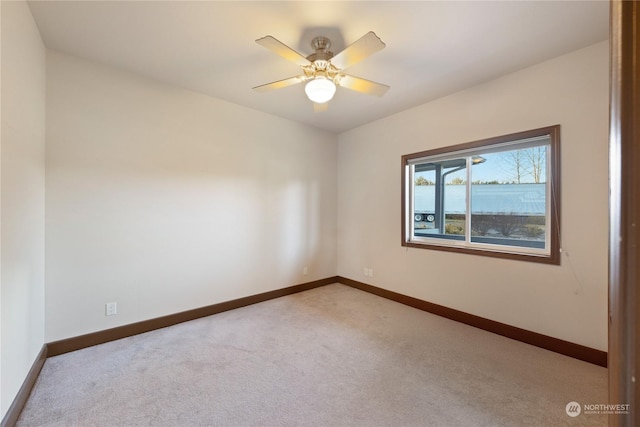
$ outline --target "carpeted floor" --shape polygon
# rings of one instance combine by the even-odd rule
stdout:
[[[598,404],[607,402],[607,369],[512,340],[414,309],[340,284],[335,284],[48,359],[17,426],[456,426],[586,426],[607,425],[606,415],[581,414],[574,418],[565,413],[566,403]]]

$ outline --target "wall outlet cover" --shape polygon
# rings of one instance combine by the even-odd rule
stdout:
[[[117,314],[117,303],[115,302],[105,303],[105,316],[109,316]]]

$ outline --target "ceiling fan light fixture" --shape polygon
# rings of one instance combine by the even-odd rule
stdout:
[[[317,77],[307,83],[305,87],[305,92],[309,99],[313,102],[319,104],[325,103],[332,99],[336,91],[336,85],[330,80],[324,77]]]
[[[311,44],[315,51],[312,55],[305,56],[287,46],[272,36],[266,36],[256,40],[257,43],[284,58],[295,63],[302,69],[303,74],[254,87],[253,89],[259,92],[264,92],[305,82],[305,92],[308,98],[314,105],[314,112],[326,111],[328,103],[334,96],[337,86],[359,92],[380,97],[388,90],[389,86],[378,83],[343,73],[343,70],[357,63],[385,47],[384,43],[372,30],[335,55],[329,49],[331,43],[328,38],[320,36],[313,39]]]

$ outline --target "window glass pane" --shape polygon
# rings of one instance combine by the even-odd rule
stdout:
[[[546,214],[547,210],[546,179],[547,145],[524,148],[480,155],[484,161],[473,166],[471,173],[472,178],[471,193],[471,242],[545,249],[546,237]]]
[[[414,237],[428,237],[455,240],[464,240],[465,234],[466,200],[466,158],[458,158],[443,161],[415,164],[414,175],[415,179],[413,184],[414,204],[413,208],[414,232]]]
[[[459,161],[464,162],[464,166],[445,168],[443,172],[444,188],[444,209],[445,213],[443,227],[444,234],[448,236],[460,236],[461,240],[464,239],[465,233],[466,201],[466,158]]]
[[[403,171],[402,192],[405,196],[402,206],[402,245],[413,247],[560,265],[560,125],[556,125],[445,147],[441,147],[402,156]]]
[[[416,231],[424,232],[427,229],[433,229],[435,225],[435,169],[429,169],[415,173],[414,198],[414,218]]]

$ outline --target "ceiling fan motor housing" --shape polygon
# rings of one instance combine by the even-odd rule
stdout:
[[[314,49],[316,51],[307,57],[310,62],[323,61],[327,62],[334,56],[333,52],[329,51],[331,44],[330,40],[328,38],[321,36],[313,38],[311,44]]]

